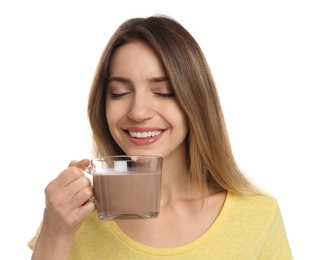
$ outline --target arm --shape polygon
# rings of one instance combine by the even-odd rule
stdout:
[[[72,246],[73,240],[76,232],[84,219],[90,215],[95,209],[95,204],[89,200],[93,195],[93,191],[89,181],[83,174],[83,169],[89,165],[89,160],[83,160],[78,162],[71,162],[68,168],[61,173],[58,177],[48,184],[45,190],[46,202],[41,230],[37,239],[32,256],[32,260],[41,259],[41,260],[52,259],[67,259]]]

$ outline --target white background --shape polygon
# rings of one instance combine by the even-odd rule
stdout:
[[[90,138],[86,113],[87,96],[98,60],[107,41],[118,25],[128,18],[161,13],[170,15],[178,20],[190,31],[200,44],[209,62],[218,87],[234,152],[240,166],[247,175],[278,199],[295,259],[318,259],[317,246],[318,221],[316,183],[318,155],[317,120],[318,50],[318,10],[313,1],[300,0],[296,1],[173,1],[169,0],[147,1],[8,1],[0,1],[0,115],[1,121],[0,144],[2,181],[0,234],[1,242],[0,259],[30,259],[31,252],[26,245],[41,221],[44,204],[44,189],[48,182],[60,173],[71,160],[90,157]]]

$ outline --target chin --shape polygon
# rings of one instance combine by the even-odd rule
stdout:
[[[124,150],[124,152],[128,155],[146,155],[157,156],[161,156],[158,152],[149,150],[143,150],[131,149],[127,149],[129,150]]]

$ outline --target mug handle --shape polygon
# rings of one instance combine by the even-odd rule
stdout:
[[[84,169],[83,172],[85,176],[86,177],[88,178],[91,184],[92,187],[93,185],[93,180],[91,171],[92,167],[90,164],[89,166]]]
[[[92,168],[90,164],[89,166],[84,169],[83,172],[85,176],[90,182],[91,187],[93,187],[93,177],[91,171]],[[96,204],[96,200],[94,194],[89,200],[93,202],[95,204]]]

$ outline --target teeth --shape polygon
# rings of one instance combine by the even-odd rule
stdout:
[[[129,131],[129,133],[132,137],[139,138],[147,138],[156,136],[160,135],[163,131],[156,131],[140,132],[135,132]]]

